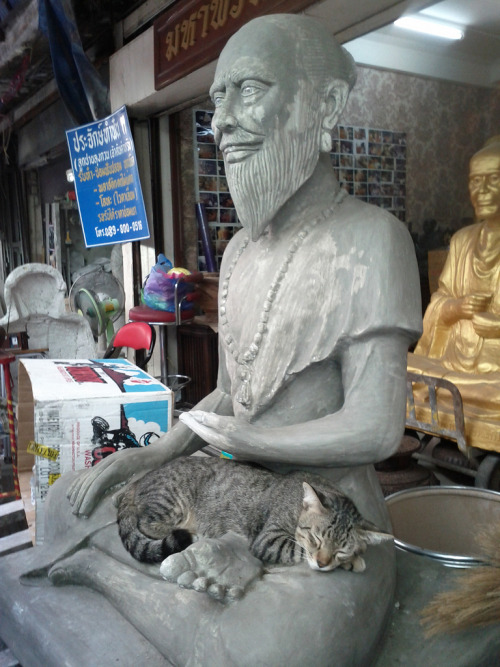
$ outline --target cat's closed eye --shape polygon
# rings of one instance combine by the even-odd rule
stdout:
[[[297,530],[297,535],[312,548],[316,549],[320,548],[321,544],[320,539],[311,532],[313,528],[309,527],[310,528],[299,527]]]

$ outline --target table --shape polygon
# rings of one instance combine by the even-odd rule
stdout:
[[[156,310],[144,305],[131,308],[129,312],[129,319],[136,322],[139,321],[146,322],[159,328],[159,334],[161,358],[161,381],[168,386],[168,356],[167,351],[168,347],[167,338],[167,326],[178,326],[181,322],[185,322],[191,319],[195,316],[194,310],[184,310],[178,309],[177,313],[165,311]]]

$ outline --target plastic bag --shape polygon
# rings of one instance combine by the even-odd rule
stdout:
[[[144,283],[142,297],[144,304],[153,309],[171,312],[175,312],[175,285],[179,278],[179,275],[173,267],[171,262],[161,253],[157,258],[157,262],[152,268]],[[178,290],[178,297],[180,302],[188,293],[193,291],[194,287],[193,283],[180,282]],[[187,301],[183,301],[181,306],[182,310],[193,309],[193,303]]]

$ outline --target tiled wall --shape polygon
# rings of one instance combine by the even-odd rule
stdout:
[[[384,127],[406,134],[407,143],[406,162],[407,185],[406,194],[406,221],[411,224],[414,231],[422,232],[424,220],[437,219],[438,226],[455,230],[463,226],[463,220],[473,215],[467,188],[469,159],[491,135],[500,134],[500,90],[461,85],[358,66],[358,79],[342,115],[341,122],[354,125],[363,124],[373,127]]]
[[[340,120],[340,125],[367,128],[380,128],[405,135],[406,143],[405,154],[406,164],[405,218],[414,233],[422,233],[424,221],[435,218],[438,228],[454,231],[471,220],[473,213],[469,200],[467,184],[469,159],[491,135],[500,134],[500,90],[467,86],[358,66],[358,79]],[[197,253],[197,234],[194,208],[195,197],[193,109],[187,109],[181,113],[182,170],[186,254],[188,265],[191,269]],[[211,108],[210,101],[198,103],[197,108]]]
[[[386,209],[404,221],[405,216],[406,168],[406,133],[356,126],[340,125],[335,128],[332,145],[331,160],[339,183],[348,193],[368,202]],[[222,155],[215,144],[211,124],[213,111],[196,108],[193,112],[194,148],[194,167],[196,199],[204,205],[216,268],[220,270],[220,264],[226,245],[240,226],[227,183]],[[199,239],[199,270],[206,270],[205,248]]]

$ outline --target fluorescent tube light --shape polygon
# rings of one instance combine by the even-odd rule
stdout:
[[[394,23],[395,26],[434,36],[455,40],[463,39],[464,35],[463,31],[453,26],[423,18],[407,16],[396,20]]]

